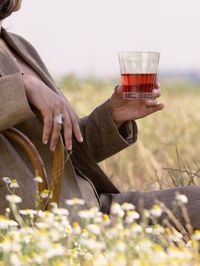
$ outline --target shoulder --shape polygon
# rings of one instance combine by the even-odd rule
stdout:
[[[8,33],[11,37],[12,35],[12,39],[13,37],[16,41],[17,40],[22,43],[26,44],[31,45],[31,43],[23,37],[15,33],[9,32]]]
[[[27,40],[21,36],[17,34],[8,32],[8,33],[14,42],[21,50],[26,52],[27,53],[39,63],[44,68],[47,70],[45,65],[38,52],[34,46]]]
[[[37,51],[33,45],[27,40],[21,36],[15,33],[10,32],[6,30],[6,29],[2,27],[1,34],[3,39],[9,44],[16,46],[16,45],[21,49],[25,50],[30,54],[32,54],[37,57],[39,56]]]
[[[25,49],[29,51],[31,50],[35,52],[33,53],[37,53],[37,51],[33,45],[27,40],[21,36],[15,33],[7,32],[10,36],[15,42],[16,43]]]
[[[15,33],[13,33],[6,31],[3,27],[1,32],[3,36],[2,36],[4,40],[6,40],[7,43],[11,45],[25,54],[29,54],[36,63],[40,65],[41,68],[52,78],[46,66],[40,56],[38,52],[32,44],[27,40],[21,36]]]
[[[12,45],[15,46],[17,45],[20,49],[26,50],[29,54],[33,54],[34,56],[38,56],[38,53],[34,46],[27,40],[21,36],[15,33],[7,31],[6,29],[2,27],[1,32],[2,37],[7,43]]]

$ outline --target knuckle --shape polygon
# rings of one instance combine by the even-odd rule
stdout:
[[[59,133],[61,129],[61,125],[59,123],[54,129],[55,132],[58,133]]]
[[[49,117],[44,119],[44,123],[46,127],[51,127],[52,125],[52,118]]]
[[[73,112],[71,115],[71,120],[73,124],[79,125],[79,119],[77,115]]]
[[[73,121],[73,128],[78,129],[79,131],[80,127],[79,124],[77,120]]]
[[[65,141],[69,143],[70,141],[71,143],[71,135],[65,135]]]
[[[53,104],[54,108],[56,108],[60,107],[61,103],[60,99],[56,94],[55,100],[54,98],[54,103]]]
[[[60,98],[60,102],[63,107],[67,104],[66,103],[64,99]]]
[[[72,126],[70,122],[68,120],[67,122],[66,120],[65,125],[69,131],[69,129],[72,129]]]
[[[55,131],[52,135],[52,139],[51,137],[52,142],[55,142],[53,143],[57,142],[59,135],[59,133],[58,135]]]
[[[41,109],[41,113],[43,114],[44,117],[50,116],[49,115],[51,111],[50,112],[51,108],[50,105],[48,106],[46,106]]]
[[[51,116],[52,113],[54,108],[53,109],[53,104],[51,103],[49,103],[48,106],[45,107],[45,109],[43,109],[43,112],[45,116]]]
[[[54,109],[59,109],[60,107],[60,103],[57,99],[54,104]]]
[[[66,131],[65,129],[64,136],[65,134],[65,139],[70,140],[71,140],[72,136],[72,131],[67,129]]]
[[[44,120],[48,122],[51,122],[52,121],[52,117],[51,113],[49,113],[45,115]]]

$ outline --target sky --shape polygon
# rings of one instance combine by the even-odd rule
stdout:
[[[23,36],[33,44],[38,51],[54,77],[60,76],[66,73],[74,73],[81,76],[90,75],[94,75],[102,77],[110,77],[119,75],[119,68],[117,52],[125,50],[136,51],[159,51],[161,55],[159,69],[162,71],[186,71],[191,70],[200,71],[200,35],[199,31],[200,23],[200,0],[22,0],[22,9],[14,14],[4,22],[4,27],[11,31]]]

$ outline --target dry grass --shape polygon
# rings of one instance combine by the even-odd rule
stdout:
[[[102,167],[111,178],[115,184],[124,190],[135,188],[145,190],[149,190],[157,188],[163,188],[187,184],[199,183],[198,178],[200,166],[200,160],[199,156],[200,152],[199,135],[200,111],[199,103],[200,101],[200,92],[199,88],[182,82],[163,82],[161,90],[162,92],[161,102],[165,103],[166,107],[163,111],[146,118],[138,121],[139,135],[137,143],[125,150],[101,163]],[[93,109],[111,96],[115,82],[112,81],[106,82],[91,79],[83,80],[76,80],[73,76],[69,76],[61,82],[61,86],[65,94],[70,101],[73,107],[81,117],[90,113]]]

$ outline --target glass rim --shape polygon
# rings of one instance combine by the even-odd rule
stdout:
[[[116,53],[121,54],[119,53],[124,53],[137,54],[148,53],[151,54],[149,53],[153,54],[157,54],[160,55],[160,52],[156,51],[119,51]]]

